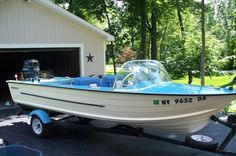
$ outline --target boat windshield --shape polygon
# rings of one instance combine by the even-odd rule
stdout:
[[[122,65],[118,73],[113,87],[116,88],[135,88],[139,89],[143,88],[157,84],[164,82],[168,82],[172,81],[169,75],[161,63],[155,60],[136,60],[132,61],[129,61]]]

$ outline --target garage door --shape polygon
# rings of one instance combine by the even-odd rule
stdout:
[[[55,76],[68,76],[72,77],[79,76],[80,74],[80,49],[78,48],[39,48],[35,49],[31,48],[32,49],[0,49],[0,73],[1,71],[0,78],[0,90],[6,90],[7,88],[5,81],[9,79],[14,79],[14,75],[22,70],[24,60],[29,59],[36,59],[39,61],[40,65],[40,70],[45,72],[49,72]]]

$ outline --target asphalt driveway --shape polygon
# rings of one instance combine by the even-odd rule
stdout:
[[[40,150],[43,152],[43,156],[89,156],[94,155],[98,156],[100,155],[104,156],[108,155],[111,156],[115,155],[119,156],[130,155],[139,156],[143,155],[147,156],[158,155],[169,155],[173,156],[182,155],[200,156],[204,155],[206,156],[217,155],[212,153],[206,152],[199,150],[167,143],[142,137],[136,137],[124,135],[120,135],[107,133],[103,133],[98,131],[78,129],[79,128],[65,126],[58,124],[54,126],[52,130],[52,134],[50,138],[37,138],[32,134],[31,129],[27,123],[28,120],[27,115],[19,115],[20,108],[15,108],[13,109],[8,109],[0,110],[0,137],[7,141],[11,144],[18,144],[26,146]],[[197,133],[205,134],[211,136],[217,140],[215,141],[221,142],[222,140],[229,131],[229,129],[219,124],[214,123],[210,123],[207,127],[203,129]],[[173,138],[179,140],[184,140],[185,135],[177,135],[168,133],[164,133],[155,129],[145,129],[145,133],[146,132],[153,134],[164,136],[169,138]],[[231,140],[226,149],[231,151],[236,152],[236,137]],[[106,125],[107,124],[99,121],[95,121],[91,124],[103,125],[102,124]]]

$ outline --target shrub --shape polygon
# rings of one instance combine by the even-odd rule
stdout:
[[[128,47],[127,47],[125,48],[124,48],[122,52],[117,61],[117,63],[123,64],[124,63],[130,60],[132,60],[136,58],[136,53],[132,48]]]

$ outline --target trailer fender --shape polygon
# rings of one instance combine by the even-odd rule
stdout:
[[[49,116],[45,111],[41,110],[36,110],[32,111],[29,115],[31,117],[34,115],[38,116],[43,123],[44,124],[48,124],[52,122],[51,118]]]

